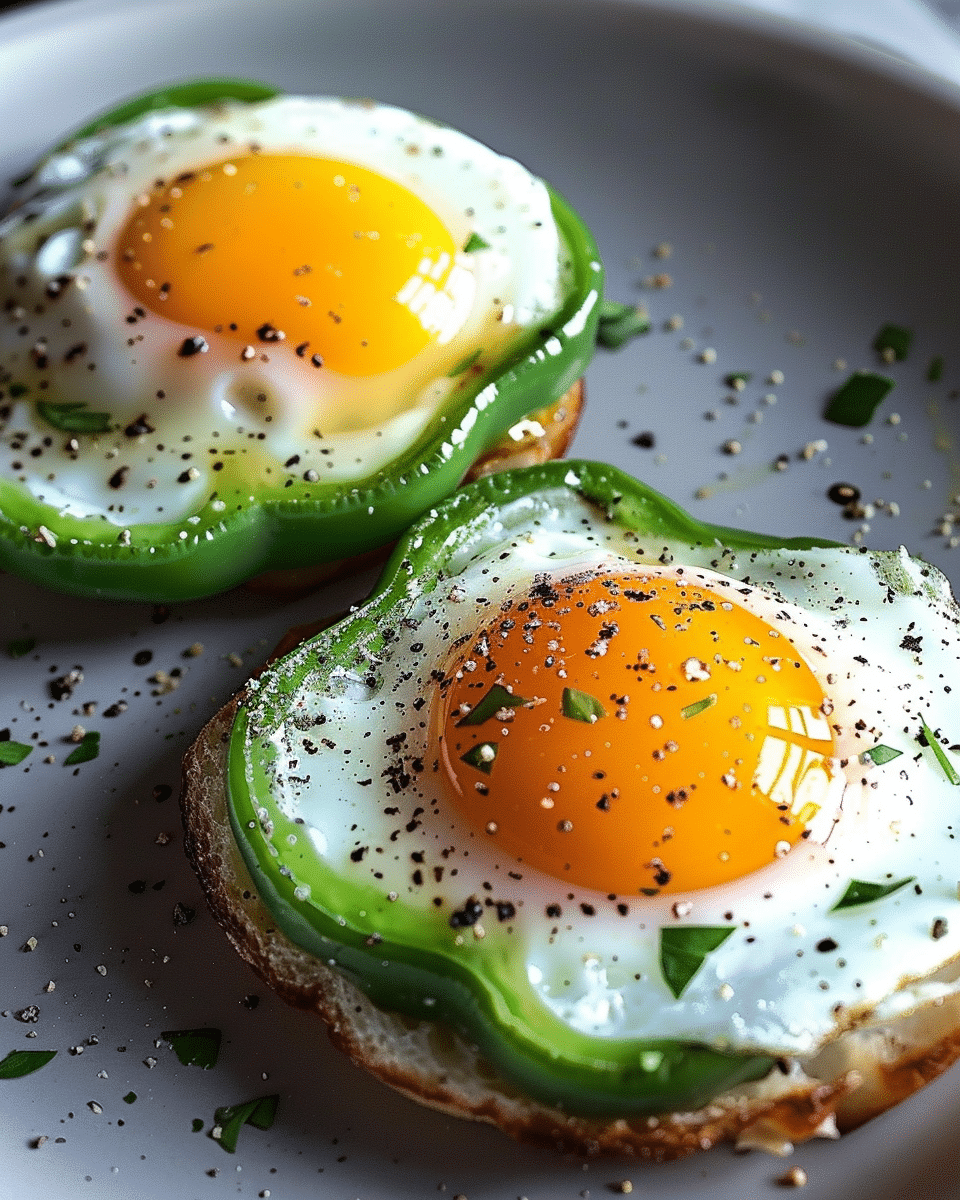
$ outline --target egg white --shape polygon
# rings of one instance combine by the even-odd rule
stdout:
[[[528,329],[559,308],[568,278],[566,256],[545,185],[519,165],[459,132],[397,108],[365,102],[283,96],[256,104],[226,102],[203,109],[177,109],[156,113],[76,142],[51,155],[22,189],[15,209],[0,225],[0,387],[13,378],[31,389],[13,402],[0,436],[0,478],[15,480],[38,499],[71,516],[100,516],[118,526],[179,520],[200,507],[214,484],[210,447],[244,464],[238,472],[252,481],[282,479],[294,457],[297,476],[348,485],[375,472],[411,445],[462,380],[450,373],[482,345],[487,361],[503,355]],[[331,157],[368,167],[416,192],[441,219],[461,247],[475,230],[489,247],[468,257],[476,287],[469,315],[454,337],[438,339],[409,362],[375,377],[361,378],[305,367],[290,345],[259,347],[255,362],[241,363],[237,341],[204,331],[210,350],[184,360],[176,349],[197,330],[138,307],[117,277],[112,262],[112,246],[138,197],[155,183],[242,152],[251,142],[268,151]],[[68,439],[37,416],[34,399],[83,404],[121,424],[115,433]],[[136,437],[123,432],[143,415],[153,432]]]
[[[509,970],[511,984],[576,1031],[602,1038],[678,1038],[736,1051],[806,1056],[847,1028],[956,990],[954,961],[960,952],[955,832],[960,825],[960,791],[949,783],[933,752],[916,741],[920,723],[949,730],[956,719],[950,681],[959,678],[958,610],[942,575],[906,555],[845,549],[727,551],[635,535],[605,521],[594,507],[559,491],[515,500],[494,523],[464,539],[436,589],[424,594],[411,579],[406,600],[397,610],[387,654],[371,660],[363,676],[317,666],[312,643],[297,652],[285,673],[304,672],[284,722],[266,717],[274,700],[270,683],[250,706],[248,755],[258,757],[262,741],[273,747],[270,788],[279,812],[300,823],[313,853],[347,879],[365,883],[436,924],[435,896],[442,896],[444,920],[470,896],[512,903],[515,913],[498,921],[494,902],[474,929],[442,928],[448,951],[482,937],[482,953]],[[504,857],[482,832],[466,827],[443,799],[427,735],[432,670],[446,666],[455,639],[475,633],[506,596],[523,594],[538,571],[562,577],[585,569],[626,570],[642,567],[737,591],[735,598],[786,636],[808,663],[834,706],[839,786],[829,824],[768,867],[728,885],[673,896],[620,896],[630,909],[625,917],[604,894],[570,886]],[[706,961],[678,1000],[662,979],[658,958],[661,925],[736,925],[736,930]],[[874,903],[831,912],[851,879],[882,883],[910,876],[915,882]],[[901,757],[880,767],[860,756],[878,742],[902,750]],[[422,854],[421,883],[412,882],[412,852]],[[561,905],[561,919],[545,915],[552,904]],[[431,877],[433,866],[443,867],[442,883]]]

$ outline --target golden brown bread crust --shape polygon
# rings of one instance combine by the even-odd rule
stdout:
[[[785,1065],[760,1081],[734,1089],[695,1112],[612,1120],[573,1117],[522,1096],[454,1032],[429,1022],[416,1022],[376,1009],[358,989],[293,943],[279,930],[262,902],[234,840],[228,819],[225,785],[225,748],[238,703],[236,697],[211,720],[185,758],[181,805],[186,834],[185,847],[213,913],[237,951],[272,989],[294,1006],[316,1012],[326,1023],[331,1040],[361,1065],[404,1094],[444,1113],[490,1122],[520,1140],[587,1155],[618,1153],[661,1162],[723,1142],[782,1153],[813,1136],[835,1137],[896,1104],[942,1072],[960,1056],[960,996],[954,994],[884,1028],[849,1031],[814,1059]]]
[[[540,464],[564,456],[578,426],[584,402],[584,381],[580,379],[556,402],[530,414],[525,423],[529,429],[516,439],[506,433],[474,462],[461,482],[466,483],[483,476],[514,468]],[[283,600],[291,600],[309,593],[325,583],[385,561],[393,546],[387,545],[353,557],[307,567],[268,571],[246,582],[243,586],[251,592]]]

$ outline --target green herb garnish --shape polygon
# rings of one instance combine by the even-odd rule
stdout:
[[[717,694],[711,694],[706,697],[682,708],[681,713],[682,718],[687,719],[695,716],[701,713],[713,705],[717,702]]]
[[[882,744],[879,744],[860,754],[860,759],[861,763],[871,762],[875,765],[882,765],[901,756],[903,752]]]
[[[448,378],[454,378],[465,372],[476,363],[482,353],[482,348],[478,347],[472,353],[461,360],[448,374]]]
[[[660,963],[663,977],[675,998],[679,998],[710,953],[718,948],[735,930],[735,926],[672,926],[660,928]]]
[[[220,1131],[218,1139],[220,1145],[231,1154],[235,1152],[240,1129],[246,1123],[262,1130],[269,1130],[274,1121],[280,1096],[275,1094],[237,1105],[218,1108],[215,1114],[215,1122]]]
[[[111,426],[111,418],[109,413],[88,411],[85,403],[53,403],[39,400],[36,405],[37,414],[49,424],[61,431],[72,433],[95,433],[108,432]]]
[[[192,1132],[196,1133],[202,1131],[205,1122],[199,1118],[194,1118],[191,1124]]]
[[[495,683],[475,707],[465,716],[456,723],[458,727],[462,726],[479,725],[491,718],[501,709],[506,708],[520,707],[532,703],[529,699],[511,694],[501,685]]]
[[[8,1053],[0,1062],[0,1080],[20,1078],[31,1074],[45,1066],[58,1052],[54,1050],[43,1051],[27,1050],[15,1050]]]
[[[463,253],[472,253],[484,249],[489,248],[490,244],[475,231],[471,233],[463,247]]]
[[[888,884],[868,882],[854,879],[850,881],[846,890],[830,911],[836,911],[872,902],[894,893],[915,880],[912,876]]]
[[[724,378],[725,385],[740,391],[753,377],[752,372],[742,371],[728,373]]]
[[[944,360],[942,356],[937,356],[930,360],[926,377],[928,381],[932,383],[939,382],[942,378],[944,371]]]
[[[23,638],[21,639],[16,639],[8,643],[7,650],[9,656],[15,659],[23,657],[32,651],[36,645],[36,638]]]
[[[222,1040],[221,1030],[214,1028],[201,1028],[188,1030],[163,1032],[160,1036],[170,1043],[182,1065],[195,1065],[205,1069],[210,1069],[216,1065]]]
[[[100,731],[88,731],[77,746],[67,757],[64,761],[64,766],[72,766],[87,762],[97,758],[99,754]]]
[[[562,695],[562,714],[566,717],[586,723],[594,723],[599,719],[606,716],[606,710],[600,701],[590,694],[571,688],[564,688]]]
[[[498,750],[498,743],[486,742],[475,746],[461,757],[462,761],[484,773],[490,776]]]
[[[897,361],[901,361],[907,358],[913,338],[913,332],[897,325],[889,324],[882,327],[874,339],[873,346],[877,353],[883,355],[887,352],[892,352],[893,358]]]
[[[20,398],[28,393],[29,389],[26,385],[19,383],[13,383],[8,386],[9,395],[13,398]]]
[[[0,766],[14,766],[20,763],[32,752],[33,746],[13,741],[0,741]]]
[[[950,761],[935,734],[925,723],[921,722],[922,736],[933,751],[949,783],[955,786],[960,786],[960,775]]]
[[[137,1095],[134,1091],[130,1091],[122,1097],[124,1102],[129,1105],[134,1103],[137,1099]]]
[[[826,418],[836,423],[850,427],[861,427],[868,424],[878,406],[894,386],[893,380],[875,373],[863,371],[854,374],[835,392],[829,401],[825,413]]]
[[[603,300],[600,306],[596,343],[606,348],[617,349],[633,338],[649,332],[651,325],[648,313],[643,306],[635,306],[611,300]]]

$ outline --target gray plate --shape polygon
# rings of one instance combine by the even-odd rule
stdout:
[[[631,2],[283,0],[279,3],[83,0],[16,11],[0,21],[0,156],[8,178],[79,120],[125,95],[175,77],[224,74],[266,78],[292,91],[376,96],[447,120],[523,161],[561,188],[594,226],[610,272],[610,295],[648,303],[655,331],[618,353],[601,353],[589,373],[589,410],[575,450],[633,470],[703,517],[769,531],[850,539],[857,529],[824,494],[839,479],[900,510],[879,509],[861,535],[872,546],[908,545],[958,577],[960,555],[936,529],[960,483],[956,450],[960,296],[960,96],[916,70],[769,19],[747,23]],[[713,1200],[769,1195],[784,1163],[723,1150],[666,1167],[568,1160],[517,1146],[492,1130],[444,1119],[395,1097],[329,1049],[318,1023],[276,1002],[236,958],[208,915],[180,848],[175,796],[180,755],[204,722],[288,626],[346,607],[371,581],[360,578],[285,607],[235,594],[177,608],[160,624],[152,610],[64,599],[3,577],[0,644],[28,634],[38,639],[31,656],[3,662],[0,728],[41,745],[21,767],[0,773],[0,986],[0,1048],[55,1048],[59,1057],[31,1078],[0,1084],[1,1196],[155,1198],[230,1195],[377,1200],[460,1194],[472,1200],[573,1200],[632,1177],[636,1193]],[[810,1198],[960,1196],[960,1156],[954,1131],[960,1079],[956,1072],[845,1141],[801,1148]],[[852,368],[877,366],[871,339],[888,320],[916,330],[910,359],[889,369],[898,385],[871,426],[872,443],[822,420],[823,401]],[[279,1091],[280,1117],[270,1133],[245,1128],[235,1157],[207,1137],[216,1106]],[[160,1033],[199,1026],[221,1027],[225,1046],[214,1071],[179,1065]],[[102,730],[101,757],[76,771],[61,765],[75,723]],[[78,664],[85,676],[71,699],[52,700],[48,682]],[[152,672],[182,669],[178,689],[158,696]],[[754,375],[740,394],[724,386],[723,376],[742,369]],[[925,382],[932,355],[948,362],[942,383]],[[197,911],[190,924],[174,923],[176,904]],[[40,1019],[27,1025],[13,1015],[35,1003]],[[646,430],[655,434],[652,449],[632,444]],[[78,715],[85,701],[98,702],[96,717]],[[122,699],[129,707],[112,719],[104,711]],[[648,281],[668,272],[669,288]]]

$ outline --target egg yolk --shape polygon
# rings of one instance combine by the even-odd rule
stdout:
[[[118,237],[114,254],[119,278],[140,304],[197,332],[225,335],[243,343],[243,359],[270,352],[267,346],[284,340],[309,367],[323,367],[354,376],[378,375],[406,363],[433,341],[445,344],[464,325],[476,294],[470,255],[461,253],[440,217],[408,188],[369,169],[334,160],[289,154],[249,153],[162,181],[140,196]]]
[[[831,708],[815,676],[784,635],[731,598],[729,590],[664,574],[618,574],[563,580],[541,577],[523,598],[503,604],[494,622],[459,651],[440,682],[432,719],[449,800],[471,825],[513,858],[569,883],[613,894],[680,892],[718,885],[748,874],[782,857],[806,835],[831,783],[834,745],[825,715]]]

